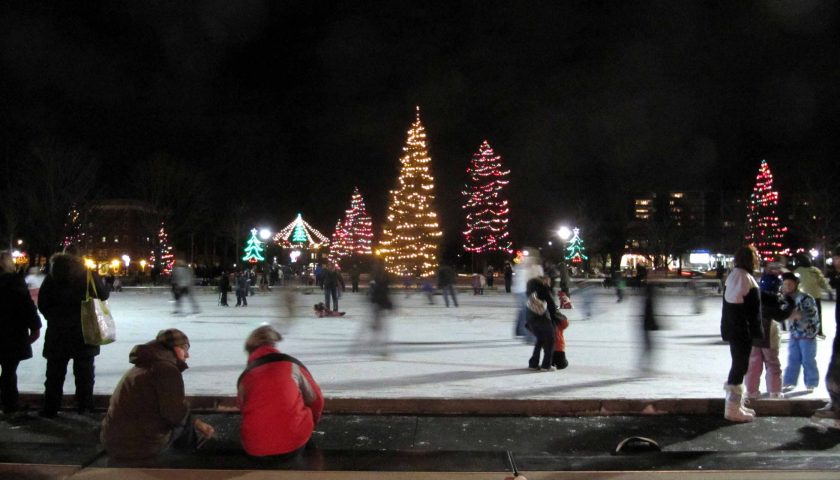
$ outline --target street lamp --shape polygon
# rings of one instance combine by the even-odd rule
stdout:
[[[568,295],[569,294],[568,279],[568,270],[566,264],[566,244],[572,235],[572,230],[566,226],[562,226],[558,229],[557,234],[561,242],[561,253],[560,257],[561,275],[561,290]]]
[[[266,241],[271,237],[271,233],[272,233],[269,229],[265,228],[263,228],[259,230],[259,236],[261,240]]]

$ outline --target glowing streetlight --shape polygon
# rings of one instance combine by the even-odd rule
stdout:
[[[570,239],[572,234],[572,230],[566,226],[562,226],[558,229],[557,233],[559,237],[564,243]]]
[[[572,237],[572,230],[566,226],[562,226],[558,229],[557,234],[561,241],[560,268],[561,266],[561,282],[560,289],[568,295],[569,294],[568,281],[568,270],[566,264],[566,242]]]
[[[127,254],[123,254],[121,258],[126,268],[128,268],[130,263],[130,258]]]
[[[259,236],[261,240],[266,241],[270,238],[272,233],[269,229],[265,228],[263,228],[259,230]]]

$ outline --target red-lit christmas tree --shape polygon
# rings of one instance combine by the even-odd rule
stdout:
[[[512,253],[512,244],[509,238],[508,223],[509,206],[503,190],[509,182],[506,178],[511,171],[502,169],[502,157],[496,154],[485,139],[478,152],[473,155],[470,166],[467,170],[469,182],[462,194],[468,198],[463,208],[467,212],[464,250],[475,253],[490,253],[497,252]]]
[[[331,241],[331,247],[330,260],[336,262],[344,258],[372,255],[372,239],[373,235],[372,220],[366,209],[364,200],[357,186],[352,194],[350,209],[346,210],[344,219],[338,222]]]
[[[330,240],[330,245],[329,262],[336,263],[342,259],[349,255],[348,251],[346,247],[347,241],[347,231],[345,230],[346,216],[344,222],[340,219],[337,221],[335,229]]]
[[[351,208],[347,212],[345,223],[345,228],[347,232],[347,242],[348,250],[350,255],[372,255],[372,243],[373,235],[372,220],[366,209],[365,202],[357,186],[351,196]]]
[[[747,222],[745,239],[747,243],[754,245],[763,260],[772,261],[780,254],[784,252],[783,237],[787,229],[781,226],[777,212],[779,197],[778,192],[773,189],[773,177],[766,160],[762,160],[756,179],[756,182],[747,207]]]
[[[162,274],[167,275],[171,274],[175,258],[172,252],[172,247],[169,243],[168,236],[163,222],[162,221],[157,236],[154,241],[155,243],[150,258],[150,263],[159,270]]]

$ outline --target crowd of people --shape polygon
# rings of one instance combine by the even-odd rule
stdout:
[[[796,258],[795,269],[787,262],[765,264],[757,281],[760,260],[753,246],[744,246],[735,253],[733,269],[723,276],[721,338],[729,344],[731,365],[724,387],[726,394],[724,417],[733,422],[749,422],[756,416],[748,401],[759,397],[762,374],[768,398],[781,398],[799,384],[800,373],[808,393],[820,386],[820,367],[815,359],[819,341],[823,336],[821,292],[840,289],[840,275],[827,281],[806,255]],[[39,415],[54,418],[61,408],[67,366],[72,360],[75,380],[75,405],[80,414],[93,410],[94,364],[100,347],[86,344],[81,330],[80,305],[87,296],[107,300],[110,290],[96,272],[88,272],[80,257],[67,253],[54,254],[35,303],[9,252],[0,252],[0,295],[7,309],[0,334],[0,399],[6,415],[20,409],[16,373],[19,362],[32,357],[32,345],[41,335],[40,311],[47,323],[43,353],[47,361],[43,404]],[[187,367],[190,344],[186,333],[172,327],[160,332],[153,340],[133,348],[128,358],[132,366],[117,385],[102,423],[101,442],[114,458],[147,459],[171,448],[195,449],[215,434],[213,427],[192,416],[186,399],[182,373]],[[241,442],[246,452],[256,457],[285,457],[302,451],[322,413],[324,398],[312,375],[300,361],[276,349],[283,336],[269,325],[254,330],[246,339],[247,365],[236,385],[237,404],[242,416]],[[514,293],[518,307],[513,334],[534,343],[527,367],[544,373],[568,367],[564,333],[570,324],[561,307],[572,305],[567,295],[554,293],[552,277],[545,275],[537,250],[527,250],[515,269],[508,262],[502,272],[506,290]],[[371,322],[360,335],[359,344],[386,356],[390,355],[385,317],[392,308],[389,280],[382,263],[373,264],[368,295],[372,309]],[[825,380],[831,402],[815,412],[815,417],[840,420],[840,341],[835,334]],[[339,292],[346,288],[338,266],[329,264],[318,273],[325,297],[316,313],[338,312]],[[200,311],[191,291],[195,279],[187,265],[175,263],[172,284],[178,313],[184,300],[189,299],[194,313]],[[441,265],[437,273],[437,285],[447,306],[458,307],[454,271],[451,266]],[[220,304],[226,306],[226,293],[232,285],[237,291],[238,305],[246,306],[248,289],[252,286],[247,274],[241,274],[232,281],[220,283]],[[643,331],[655,330],[652,285],[648,285],[643,321]],[[787,360],[782,369],[781,332],[788,331]],[[358,292],[359,274],[355,266],[351,276],[352,289]],[[840,266],[840,246],[835,252],[834,263]],[[836,309],[835,321],[840,331],[840,309]]]
[[[795,390],[802,372],[805,390],[810,393],[819,386],[820,374],[816,359],[819,338],[825,338],[822,332],[821,290],[840,289],[840,279],[834,276],[831,287],[820,271],[812,266],[809,258],[805,254],[796,258],[797,267],[792,271],[783,263],[766,265],[758,282],[753,275],[760,269],[760,259],[753,246],[745,246],[736,251],[733,269],[725,279],[721,334],[722,340],[729,342],[731,362],[728,378],[724,385],[726,396],[724,418],[737,422],[754,421],[755,411],[747,406],[749,398],[758,398],[761,373],[766,370],[765,381],[769,398],[782,398],[783,394]],[[840,341],[836,334],[825,379],[831,401],[826,407],[815,412],[816,417],[840,420]],[[786,368],[781,369],[780,352],[782,328],[789,332]],[[834,263],[840,266],[840,247],[835,252]],[[835,310],[835,322],[840,328],[840,309]]]

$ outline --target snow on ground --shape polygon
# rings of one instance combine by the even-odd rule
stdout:
[[[236,309],[233,295],[228,308],[217,306],[217,296],[209,289],[196,293],[202,311],[198,315],[174,316],[171,297],[165,289],[144,289],[112,294],[110,304],[117,322],[118,342],[104,347],[96,362],[96,394],[110,394],[129,365],[127,359],[131,346],[151,340],[159,330],[173,326],[187,332],[191,342],[189,368],[184,375],[188,395],[235,395],[235,383],[245,364],[244,339],[251,330],[266,322],[274,325],[286,336],[278,348],[304,361],[327,396],[362,398],[496,398],[519,399],[659,398],[720,398],[729,367],[728,346],[719,340],[720,296],[709,296],[703,301],[704,313],[695,315],[692,299],[674,287],[658,297],[657,311],[663,329],[654,333],[656,346],[652,372],[639,370],[641,297],[634,291],[620,304],[611,290],[592,287],[586,292],[573,292],[576,309],[566,311],[571,324],[566,333],[569,368],[555,372],[534,372],[526,368],[532,347],[512,337],[515,309],[513,295],[495,292],[482,296],[459,294],[460,308],[446,308],[438,295],[433,306],[418,292],[406,297],[398,290],[393,296],[397,308],[388,319],[391,355],[383,359],[358,342],[371,316],[365,293],[344,293],[339,306],[348,313],[345,317],[317,319],[312,313],[312,304],[324,300],[320,290],[298,291],[290,295],[280,288],[248,298],[249,307]],[[21,363],[18,371],[20,391],[42,393],[45,368],[40,339],[34,346],[35,358]],[[818,349],[821,383],[830,357],[831,341],[819,341]],[[833,302],[824,302],[825,332],[829,339],[834,338]],[[795,395],[807,398],[828,398],[824,385],[812,394],[805,393],[801,378]],[[588,294],[594,313],[586,319],[582,308]],[[64,394],[73,394],[73,379],[69,367]],[[787,347],[783,339],[781,358],[784,367]],[[286,302],[291,297],[296,305],[290,312]]]

